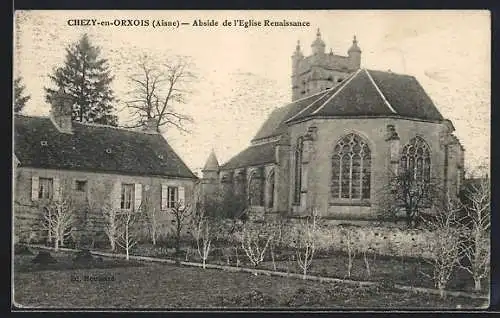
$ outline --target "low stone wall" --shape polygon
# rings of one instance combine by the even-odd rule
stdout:
[[[357,254],[364,251],[383,255],[396,256],[422,257],[427,258],[432,256],[429,252],[427,247],[433,233],[426,230],[411,230],[393,226],[369,224],[356,225],[342,224],[334,220],[321,220],[321,225],[316,234],[316,242],[318,251],[347,251],[347,234],[350,233],[352,245]],[[279,241],[290,248],[294,248],[299,237],[300,219],[287,218],[281,219],[277,214],[252,216],[248,222],[264,236],[268,235],[270,231],[277,233]],[[39,242],[45,238],[46,234],[42,227],[42,219],[38,208],[17,205],[15,209],[15,240],[23,243],[32,242]],[[75,234],[82,244],[87,241],[107,242],[107,238],[104,232],[104,218],[99,212],[81,211],[78,215],[78,225]],[[217,234],[217,239],[239,245],[241,241],[241,229],[242,223],[229,220],[223,222],[222,228]],[[158,231],[158,241],[164,241],[174,234],[174,226],[170,221],[159,222]],[[143,242],[151,242],[150,226],[146,221],[140,224],[141,229],[139,239]],[[188,228],[184,228],[183,235],[187,239],[192,237]]]
[[[318,251],[338,251],[347,252],[347,242],[350,238],[350,243],[356,254],[364,252],[392,256],[417,257],[429,258],[432,257],[428,247],[428,242],[432,239],[434,234],[431,231],[422,229],[406,229],[402,227],[377,224],[365,224],[361,225],[345,223],[340,223],[334,220],[321,220],[318,230],[315,235],[316,247]],[[252,219],[249,223],[254,231],[258,231],[264,238],[272,232],[278,236],[278,240],[287,247],[294,248],[297,244],[302,220],[298,219],[286,219],[281,221],[281,225],[276,222],[279,218],[267,218]],[[241,238],[241,224],[239,224],[233,232],[228,234],[225,240],[228,241],[240,242]],[[234,223],[228,222],[225,226],[228,233],[230,227],[234,227]]]

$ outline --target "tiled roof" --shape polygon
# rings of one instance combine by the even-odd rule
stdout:
[[[60,132],[48,117],[32,117],[16,115],[14,125],[15,132],[14,151],[22,166],[53,169],[76,170],[117,173],[132,175],[150,175],[172,177],[192,178],[196,177],[160,134],[150,134],[107,126],[83,124],[73,121],[73,134],[65,134]]]
[[[257,145],[253,145],[245,149],[231,159],[220,168],[222,169],[234,169],[244,167],[260,165],[271,163],[275,163],[275,147],[278,142],[271,142],[263,144]]]
[[[273,111],[254,138],[256,140],[279,135],[285,130],[287,124],[299,120],[316,116],[326,117],[331,116],[335,117],[344,116],[348,117],[359,116],[398,116],[407,118],[436,121],[444,120],[442,116],[430,98],[415,77],[388,72],[361,69],[351,75],[338,85],[326,91],[296,101]]]

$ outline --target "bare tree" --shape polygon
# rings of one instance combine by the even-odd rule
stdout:
[[[356,250],[354,240],[355,234],[352,228],[350,227],[346,227],[341,231],[346,248],[346,251],[348,255],[347,275],[350,279],[352,270],[354,259],[356,255]]]
[[[155,128],[158,133],[163,126],[172,126],[182,131],[187,132],[185,123],[192,122],[192,118],[178,111],[175,106],[177,104],[184,104],[191,93],[189,87],[196,78],[195,74],[192,70],[194,66],[187,57],[178,56],[165,59],[163,63],[150,55],[144,54],[138,63],[139,72],[129,77],[130,83],[134,87],[131,92],[131,98],[126,104],[126,108],[131,111],[133,124],[128,127],[140,127],[145,125],[153,119],[155,123]]]
[[[151,240],[153,246],[156,246],[157,241],[159,234],[160,225],[158,221],[158,213],[161,212],[161,209],[157,209],[151,201],[151,188],[149,185],[145,185],[144,190],[144,194],[142,198],[140,209],[143,214],[147,219],[147,225],[149,229],[149,233]]]
[[[365,231],[359,231],[357,234],[361,242],[362,243],[358,245],[357,249],[363,256],[363,260],[365,264],[365,268],[366,272],[369,277],[371,276],[371,270],[368,258],[368,253],[371,249],[371,247],[367,244],[366,244],[368,240],[368,233]]]
[[[104,219],[104,229],[105,233],[109,240],[111,252],[116,250],[116,242],[118,234],[118,224],[117,217],[118,211],[109,204],[104,204],[102,208]]]
[[[310,267],[316,250],[316,246],[317,232],[319,228],[318,222],[320,218],[317,209],[313,209],[311,215],[309,215],[304,219],[299,228],[299,236],[297,242],[297,248],[296,252],[298,265],[299,265],[303,272],[303,279],[306,279],[307,271]]]
[[[196,240],[198,253],[203,263],[203,268],[205,268],[206,261],[208,258],[211,248],[212,237],[212,233],[211,233],[213,229],[211,220],[202,212],[197,216],[196,225],[195,238]]]
[[[393,175],[389,176],[390,181],[388,186],[382,189],[381,198],[379,203],[382,216],[393,218],[396,222],[400,211],[404,212],[406,223],[409,228],[414,228],[419,226],[422,219],[422,214],[423,210],[431,206],[435,199],[435,195],[439,187],[438,183],[433,180],[426,180],[423,178],[417,178],[412,170],[404,170],[397,175]]]
[[[117,232],[115,243],[122,248],[125,249],[126,255],[126,260],[129,260],[130,251],[138,242],[138,232],[136,226],[142,213],[137,212],[132,209],[123,210],[116,214]]]
[[[175,229],[175,251],[176,255],[180,255],[180,247],[182,235],[182,231],[189,226],[192,222],[192,218],[194,215],[193,210],[194,212],[194,204],[185,204],[182,202],[175,202],[172,208],[169,209],[169,213],[174,217]]]
[[[276,271],[277,269],[275,259],[275,249],[278,248],[282,248],[283,246],[283,237],[284,223],[282,218],[278,216],[278,218],[266,223],[267,227],[268,227],[270,232],[275,234],[273,240],[271,240],[269,248],[271,259],[273,265],[273,269]],[[267,208],[265,214],[269,213]]]
[[[248,223],[243,226],[241,234],[241,245],[246,255],[254,267],[256,267],[263,262],[266,251],[270,243],[274,236],[274,233],[269,233],[263,228],[258,225],[254,226]]]
[[[465,260],[460,263],[460,267],[464,269],[470,273],[474,279],[475,285],[474,290],[481,291],[481,280],[485,278],[489,274],[490,266],[490,230],[491,226],[490,187],[490,180],[486,177],[476,179],[472,179],[465,188],[464,193],[464,208],[466,212],[466,218],[467,235],[470,239],[464,242],[462,252]]]
[[[437,210],[435,214],[432,218],[424,220],[432,232],[432,236],[428,242],[428,250],[431,254],[431,258],[425,260],[431,265],[433,269],[432,275],[422,273],[434,281],[435,287],[440,290],[441,297],[444,297],[444,291],[454,271],[459,263],[460,255],[461,241],[463,230],[459,216],[461,206],[447,194],[446,194],[439,205],[435,206]]]
[[[63,197],[59,200],[53,201],[43,207],[44,226],[48,233],[49,242],[53,242],[56,251],[60,246],[64,246],[65,239],[70,236],[74,228],[75,219],[74,216],[74,212],[70,201],[67,197]]]

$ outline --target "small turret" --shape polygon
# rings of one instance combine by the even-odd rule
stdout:
[[[350,60],[351,66],[355,69],[359,69],[361,65],[361,49],[359,48],[356,36],[354,35],[352,44],[348,51],[348,56]]]
[[[218,175],[219,169],[220,167],[217,159],[215,153],[216,152],[212,149],[210,154],[203,169],[202,168],[203,178],[206,179],[216,179]]]
[[[298,68],[301,61],[304,57],[302,53],[300,45],[300,41],[297,41],[296,49],[295,50],[293,55],[292,56],[292,74],[295,74]]]
[[[324,42],[321,38],[321,35],[319,27],[317,30],[316,38],[312,44],[311,46],[313,55],[320,54],[324,54],[325,52],[325,48],[326,46]]]

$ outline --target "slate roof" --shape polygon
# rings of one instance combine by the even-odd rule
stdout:
[[[351,75],[342,82],[328,90],[296,101],[274,110],[255,136],[254,140],[266,138],[279,135],[283,133],[288,123],[316,116],[325,117],[340,117],[371,116],[375,117],[394,116],[415,119],[435,121],[440,121],[444,119],[432,101],[418,81],[412,76],[380,71],[361,69]]]
[[[264,144],[256,145],[252,145],[242,151],[227,162],[222,165],[221,169],[235,169],[249,166],[260,165],[271,163],[275,163],[275,147],[277,144],[277,142],[270,142]]]
[[[197,178],[160,134],[150,134],[107,126],[83,124],[73,121],[73,134],[65,134],[60,132],[48,117],[33,117],[16,115],[14,126],[14,151],[22,166],[39,168],[118,173],[128,175],[161,176],[168,177]]]
[[[203,169],[204,170],[208,171],[213,170],[217,171],[219,168],[219,164],[215,154],[215,152],[212,148],[212,150]]]
[[[279,135],[283,133],[287,126],[286,121],[301,110],[309,105],[320,97],[326,94],[323,92],[301,99],[295,101],[285,106],[275,109],[261,127],[253,139],[255,140]]]

